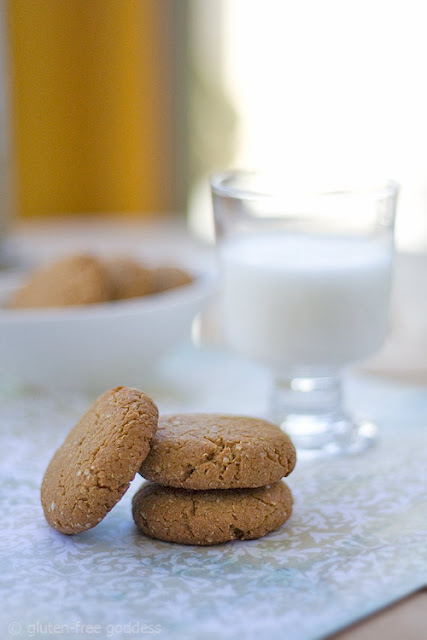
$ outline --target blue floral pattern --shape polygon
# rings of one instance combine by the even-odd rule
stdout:
[[[203,548],[176,545],[150,540],[137,532],[131,517],[130,498],[142,481],[137,478],[124,498],[97,528],[71,538],[50,530],[43,517],[38,492],[45,467],[62,438],[93,400],[88,395],[31,390],[7,380],[0,381],[1,523],[0,531],[1,619],[4,628],[1,637],[116,638],[141,638],[147,635],[184,640],[228,638],[310,639],[330,633],[426,584],[427,552],[426,449],[427,391],[361,376],[349,380],[349,399],[368,412],[381,424],[381,439],[377,446],[359,457],[300,463],[287,481],[295,496],[294,515],[282,528],[262,539]],[[189,349],[178,350],[148,379],[136,385],[151,393],[162,411],[183,410],[227,411],[263,414],[268,379],[261,369],[220,352]]]

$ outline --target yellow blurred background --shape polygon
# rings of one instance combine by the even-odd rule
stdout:
[[[180,4],[167,0],[5,0],[5,21],[8,43],[12,153],[15,170],[16,213],[21,216],[84,212],[171,212],[182,206],[181,182],[176,169],[180,164],[177,160],[177,133],[178,96],[175,68],[177,51],[176,14]]]

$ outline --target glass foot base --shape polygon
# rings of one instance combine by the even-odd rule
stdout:
[[[336,421],[322,420],[320,416],[304,415],[298,414],[296,415],[288,415],[280,425],[282,429],[289,435],[297,450],[297,455],[300,460],[343,455],[356,455],[363,452],[375,443],[378,431],[376,425],[368,421],[355,421],[344,418]]]
[[[337,375],[326,375],[314,377],[300,376],[291,376],[276,378],[273,388],[271,408],[273,420],[291,437],[300,459],[326,456],[349,455],[358,454],[372,446],[376,439],[377,429],[370,421],[357,421],[343,410],[341,378]]]

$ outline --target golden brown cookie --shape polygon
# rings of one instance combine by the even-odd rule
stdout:
[[[175,414],[161,417],[150,452],[141,467],[140,473],[144,478],[163,485],[198,490],[258,487],[275,482],[286,476],[293,470],[296,460],[295,450],[290,438],[275,425],[262,419],[242,416],[211,414]]]
[[[102,261],[93,255],[80,254],[67,257],[56,261],[35,271],[26,284],[20,289],[15,292],[8,302],[9,308],[30,308],[57,307],[89,304],[102,302],[112,299],[112,284],[107,270]]]
[[[150,537],[170,542],[197,545],[211,545],[238,539],[242,540],[259,538],[281,526],[291,516],[293,500],[290,490],[282,481],[261,488],[205,491],[195,491],[171,488],[152,483],[145,483],[133,498],[132,508],[134,521],[140,530]]]
[[[47,522],[56,530],[66,534],[75,534],[91,528],[98,524],[125,493],[150,448],[150,442],[157,427],[158,411],[151,398],[139,390],[127,387],[117,387],[101,395],[71,431],[62,445],[55,453],[44,475],[41,490],[41,500]]]
[[[113,295],[113,299],[123,299],[144,296],[155,292],[157,284],[153,270],[146,267],[135,260],[124,257],[118,257],[107,260],[106,264],[112,280],[114,290]]]
[[[188,272],[181,268],[170,266],[161,266],[153,269],[153,273],[156,283],[156,291],[159,292],[190,284],[193,280],[192,276]]]

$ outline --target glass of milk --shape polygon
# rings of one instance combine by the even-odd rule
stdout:
[[[394,240],[394,225],[398,186],[394,181],[360,186],[338,184],[309,190],[299,190],[286,184],[283,178],[248,172],[233,171],[214,175],[211,181],[216,236],[222,276],[222,315],[226,341],[234,350],[268,366],[274,377],[270,416],[290,435],[299,452],[312,456],[322,454],[355,453],[363,450],[375,440],[375,426],[368,422],[358,422],[346,413],[342,405],[342,374],[345,369],[375,353],[382,344],[387,331]]]

